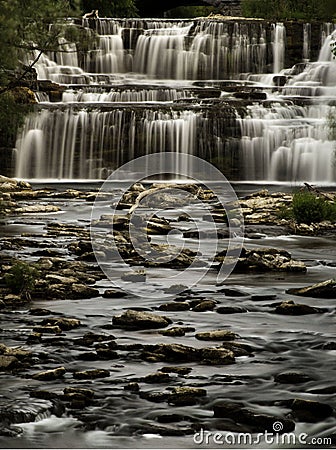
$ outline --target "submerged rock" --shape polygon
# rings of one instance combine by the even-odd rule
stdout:
[[[77,379],[92,379],[109,377],[110,375],[110,371],[105,369],[91,369],[93,370],[77,371],[73,372],[73,377]]]
[[[150,313],[132,310],[129,310],[119,316],[114,316],[112,320],[113,325],[121,328],[132,329],[148,329],[163,328],[167,326],[173,322],[169,318]]]
[[[288,372],[283,372],[278,374],[274,377],[274,381],[279,383],[288,384],[295,384],[307,382],[312,380],[312,378],[301,372],[292,371]]]
[[[327,298],[336,299],[336,280],[331,279],[316,284],[310,285],[306,287],[289,289],[287,292],[294,295],[310,297],[317,298]]]

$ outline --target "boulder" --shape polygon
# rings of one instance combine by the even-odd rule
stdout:
[[[0,355],[0,371],[4,371],[11,370],[18,367],[19,366],[19,362],[17,358],[14,356],[4,355]]]

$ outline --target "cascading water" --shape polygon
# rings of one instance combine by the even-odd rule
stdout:
[[[317,63],[307,61],[313,53],[315,36],[309,24],[301,24],[302,48],[297,63],[304,62],[306,66],[284,70],[290,49],[285,37],[290,32],[283,23],[271,24],[260,21],[222,21],[200,20],[191,21],[127,20],[102,19],[83,22],[94,27],[99,34],[98,45],[79,59],[77,53],[43,55],[37,65],[38,78],[46,78],[65,85],[61,104],[50,103],[47,95],[40,92],[38,110],[28,118],[17,139],[15,176],[22,178],[105,178],[117,167],[135,157],[157,151],[171,151],[191,153],[216,163],[230,179],[246,180],[336,182],[334,166],[334,142],[329,138],[326,117],[336,111],[331,105],[336,96],[336,63],[332,60],[330,48],[334,26],[329,23],[321,27],[319,39],[323,45]],[[252,95],[262,90],[268,92],[266,97]],[[74,51],[73,44],[61,42],[62,46],[67,45]]]

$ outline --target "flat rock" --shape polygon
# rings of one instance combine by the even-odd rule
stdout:
[[[66,369],[63,367],[59,367],[57,368],[37,373],[32,376],[32,378],[37,380],[44,381],[49,381],[58,379],[64,377],[62,376],[66,373]]]
[[[200,350],[201,363],[209,365],[222,365],[231,364],[235,363],[235,357],[232,351],[225,348],[204,348]]]
[[[112,320],[113,325],[119,327],[129,329],[150,329],[163,328],[167,326],[173,322],[170,319],[162,316],[151,313],[133,310],[129,310],[119,316],[114,316]]]
[[[102,295],[103,298],[121,298],[127,296],[127,292],[126,292],[121,289],[114,288],[114,289],[106,289]]]
[[[58,326],[61,330],[66,331],[68,331],[72,329],[77,328],[81,326],[81,322],[79,319],[69,318],[59,318],[51,317],[53,318],[48,318],[44,319],[41,323],[42,326]]]
[[[217,341],[230,340],[234,340],[237,336],[234,332],[227,330],[213,330],[215,331],[202,332],[198,333],[195,335],[196,339],[201,340],[209,341],[213,340]]]
[[[323,282],[307,286],[308,287],[288,289],[287,293],[302,296],[317,298],[327,298],[336,299],[336,281],[332,279]]]

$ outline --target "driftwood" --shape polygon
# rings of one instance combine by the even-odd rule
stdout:
[[[334,194],[329,193],[325,193],[321,191],[315,187],[306,182],[305,181],[304,185],[307,190],[314,193],[319,196],[324,198],[330,201],[330,200],[334,202],[335,198]]]

